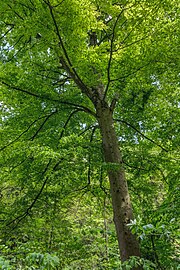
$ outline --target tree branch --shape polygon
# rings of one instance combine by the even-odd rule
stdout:
[[[145,36],[132,42],[121,47],[120,47],[113,51],[114,52],[116,52],[120,50],[124,49],[133,45],[147,38],[149,36]]]
[[[1,84],[5,85],[7,87],[11,88],[11,89],[19,91],[32,96],[38,98],[42,99],[46,99],[49,100],[49,98],[41,96],[35,93],[28,91],[30,90],[25,90],[15,86],[9,84],[4,81],[1,80]]]
[[[41,125],[40,125],[39,129],[35,132],[35,134],[29,139],[33,141],[38,134],[41,130],[45,124],[49,119],[49,118],[55,114],[56,112],[57,114],[57,110],[55,110],[55,111],[48,115]]]
[[[133,166],[125,162],[123,158],[122,163],[124,164],[128,167],[136,170],[140,170],[149,172],[149,170],[144,168],[140,167]]]
[[[62,55],[60,58],[60,62],[65,71],[68,73],[78,87],[82,92],[83,93],[90,98],[91,101],[93,101],[93,95],[94,97],[92,89],[88,88],[82,81],[77,74],[78,73],[74,73],[72,67],[68,65]]]
[[[107,77],[108,81],[106,87],[103,98],[103,100],[105,100],[109,86],[111,81],[110,76],[110,72],[112,59],[113,53],[113,45],[115,37],[115,31],[118,21],[120,17],[124,11],[123,8],[122,10],[117,17],[113,27],[112,34],[110,49],[110,53],[108,65],[107,70]]]
[[[22,20],[24,20],[24,18],[15,11],[10,4],[7,4],[8,6],[15,14],[16,15]]]
[[[139,71],[140,70],[149,65],[151,62],[149,62],[145,64],[137,68],[137,69],[132,72],[120,77],[115,79],[111,79],[111,82],[116,82],[114,81],[122,80],[131,76],[132,75],[133,75]]]
[[[83,111],[92,115],[95,117],[96,117],[96,114],[90,109],[82,105],[76,104],[71,102],[59,100],[60,99],[54,99],[47,96],[42,96],[32,92],[28,90],[23,89],[19,87],[14,86],[7,83],[2,80],[1,79],[1,84],[5,85],[5,86],[17,91],[19,91],[25,94],[27,94],[34,97],[39,99],[46,100],[53,102],[56,102],[60,104],[67,105],[72,107],[79,108],[83,109]]]
[[[99,181],[100,183],[100,187],[107,197],[107,195],[109,195],[111,194],[107,191],[110,191],[106,189],[103,185],[103,172],[102,167],[101,165],[100,172],[100,177]]]
[[[0,37],[0,41],[2,39],[5,39],[3,38],[7,36],[6,35],[14,28],[14,26],[13,24],[10,28],[11,29],[9,29]]]
[[[138,21],[136,21],[134,25],[133,24],[132,28],[122,41],[119,43],[122,44],[128,39],[135,29],[135,27],[139,26],[147,17],[150,13],[149,10],[146,10],[146,14]],[[154,13],[155,13],[157,8],[158,8],[158,4],[154,7],[153,12]],[[151,16],[152,14],[152,9],[151,11]],[[142,5],[141,7],[143,8]],[[133,5],[132,6],[133,8]]]
[[[84,93],[92,100],[92,94],[90,94],[91,90],[85,85],[77,73],[75,69],[72,64],[65,47],[61,36],[60,33],[58,25],[54,15],[53,8],[53,6],[51,5],[49,0],[43,0],[48,7],[54,24],[56,32],[59,42],[60,47],[61,47],[65,57],[65,59],[62,55],[60,58],[60,62],[66,71],[72,78],[76,84],[81,90]]]
[[[88,158],[88,174],[87,172],[88,185],[90,185],[91,181],[91,157],[89,153]],[[93,137],[96,130],[97,126],[95,126],[92,131],[90,138],[90,144],[93,140]]]
[[[28,132],[31,127],[38,121],[46,117],[47,116],[43,116],[41,117],[40,117],[32,122],[27,128],[28,129],[26,129],[18,136],[12,141],[10,142],[6,145],[1,148],[0,147],[0,151],[4,150],[6,148],[11,145],[19,139],[27,132]]]
[[[89,154],[88,161],[88,165],[87,180],[88,180],[86,185],[83,187],[79,189],[77,189],[73,191],[72,192],[72,193],[75,192],[81,191],[89,187],[91,183],[91,171],[90,160],[91,162],[90,157],[90,156]],[[90,142],[92,142],[95,131],[97,127],[98,126],[95,126],[92,131],[90,138]]]
[[[126,120],[116,119],[112,119],[115,121],[120,122],[125,124],[133,129],[143,137],[151,142],[162,149],[163,151],[168,152],[169,152],[169,151],[159,144],[154,141],[150,138],[145,135],[135,127],[131,124],[125,121]]]
[[[61,132],[59,140],[60,139],[64,136],[63,135],[65,130],[67,126],[73,115],[80,111],[83,111],[79,109],[78,109],[76,110],[75,110],[72,112],[71,113],[67,119],[63,127],[63,130]]]
[[[35,7],[31,7],[23,3],[17,3],[20,5],[28,9],[33,11],[34,12],[35,11]],[[33,3],[31,2],[30,0],[31,4]]]
[[[96,127],[96,128],[100,127],[98,125],[94,126],[95,125],[92,125],[88,126],[85,130],[78,134],[78,136],[82,136],[84,134],[89,130],[91,130],[91,129]]]
[[[23,214],[20,215],[5,225],[7,226],[11,225],[11,224],[16,222],[16,224],[13,228],[12,230],[17,227],[17,226],[25,217],[29,215],[29,212],[34,206],[41,194],[48,180],[48,177],[46,177],[43,183],[43,184],[40,189],[33,201]],[[48,169],[50,165],[51,161],[51,159],[50,159],[45,168],[43,172],[42,171],[42,176],[44,176]],[[55,164],[54,169],[56,166]]]

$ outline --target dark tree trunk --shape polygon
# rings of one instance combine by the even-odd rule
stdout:
[[[132,234],[127,225],[133,218],[132,208],[129,195],[128,188],[122,163],[122,159],[120,151],[117,137],[114,126],[113,119],[113,114],[111,110],[106,102],[101,100],[96,105],[97,117],[102,137],[105,162],[111,164],[117,164],[117,167],[108,170],[112,200],[114,219],[118,240],[119,248],[120,249],[121,261],[125,261],[131,256],[140,256],[140,252],[138,240],[136,239],[135,235]]]

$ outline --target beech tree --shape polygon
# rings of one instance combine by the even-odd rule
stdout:
[[[5,176],[8,166],[25,187],[28,182],[28,190],[34,186],[24,176],[31,178],[36,177],[41,185],[33,200],[29,200],[27,190],[24,209],[20,208],[17,214],[2,217],[7,226],[16,226],[26,218],[34,208],[53,175],[57,174],[57,181],[61,181],[58,174],[67,159],[76,159],[84,169],[87,175],[87,184],[83,185],[78,181],[78,187],[74,184],[70,184],[72,188],[81,190],[89,187],[91,180],[91,168],[90,161],[94,155],[94,151],[99,154],[98,161],[106,170],[109,182],[113,213],[119,248],[122,263],[132,256],[141,257],[139,243],[135,234],[131,230],[129,225],[134,219],[133,210],[128,187],[128,174],[126,177],[126,165],[138,167],[145,159],[149,149],[163,160],[164,155],[175,155],[177,143],[175,133],[179,132],[173,122],[166,122],[171,120],[170,113],[176,118],[179,105],[178,100],[178,46],[179,42],[178,23],[178,1],[134,1],[52,0],[15,0],[0,1],[1,22],[1,69],[0,73],[2,117],[1,121],[2,137],[1,144],[2,162]],[[86,145],[81,152],[81,159],[77,160],[74,153],[78,136],[82,136],[87,134],[90,138]],[[137,161],[132,149],[129,153],[129,148],[125,141],[134,145],[134,151],[139,144],[142,148],[141,156]],[[168,132],[171,128],[171,139],[166,132],[166,125]],[[89,149],[95,140],[98,144]],[[73,129],[67,128],[73,121]],[[129,159],[134,165],[125,161]],[[19,194],[19,202],[23,200]],[[69,143],[73,151],[69,150]],[[70,171],[71,167],[65,169]],[[22,177],[20,171],[24,172]],[[65,151],[66,146],[69,152]],[[18,200],[13,199],[13,203]]]

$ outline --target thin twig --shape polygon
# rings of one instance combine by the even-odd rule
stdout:
[[[10,4],[7,4],[10,9],[22,20],[24,20],[24,18],[15,11]]]
[[[91,129],[96,127],[96,128],[100,127],[98,125],[94,126],[95,125],[91,125],[89,126],[84,130],[80,133],[77,135],[80,136],[84,135],[87,131],[91,130]]]
[[[33,11],[34,13],[35,9],[35,8],[29,6],[23,3],[20,3],[18,4],[28,9]],[[32,4],[32,3],[31,2],[31,4]]]
[[[72,112],[71,113],[67,119],[64,125],[59,138],[60,140],[62,138],[65,130],[67,126],[73,115],[80,111],[83,111],[79,109],[78,109],[76,110],[75,110]]]
[[[0,38],[0,40],[4,38],[14,27],[14,25],[12,25],[11,28],[6,31]]]
[[[1,151],[8,147],[14,143],[21,138],[24,134],[28,132],[31,127],[38,121],[48,116],[43,116],[41,117],[40,117],[32,122],[27,128],[28,129],[26,129],[19,135],[13,140],[6,145],[1,148],[0,147],[0,151]]]
[[[131,76],[135,74],[142,69],[150,64],[152,62],[149,62],[145,64],[137,68],[137,69],[130,73],[126,74],[125,75],[115,79],[111,79],[111,82],[113,82],[117,81],[122,80]]]
[[[124,120],[118,119],[112,119],[115,121],[120,122],[125,124],[133,129],[143,137],[159,147],[164,151],[166,152],[170,152],[169,151],[159,144],[154,141],[150,138],[145,135],[135,127],[131,124]]]
[[[48,177],[46,177],[43,183],[43,184],[40,189],[33,201],[23,214],[22,214],[15,218],[13,220],[6,224],[6,226],[12,225],[11,224],[16,222],[16,224],[13,228],[12,230],[17,227],[17,226],[25,217],[29,215],[29,212],[34,206],[41,194],[48,180]],[[48,169],[50,165],[51,161],[51,159],[50,159],[45,168],[43,172],[42,171],[42,176],[44,176]]]
[[[32,142],[41,130],[45,124],[49,119],[49,118],[55,114],[56,112],[57,114],[57,110],[55,110],[55,111],[48,115],[46,118],[35,133],[30,139]]]
[[[87,175],[88,183],[90,186],[91,180],[91,157],[89,152],[88,159],[88,170]],[[96,130],[97,127],[95,126],[92,131],[90,138],[90,143],[92,143],[94,134]]]
[[[149,170],[144,168],[140,167],[133,166],[129,164],[123,160],[122,159],[122,163],[126,165],[128,167],[133,169],[138,170],[148,171],[149,173]]]

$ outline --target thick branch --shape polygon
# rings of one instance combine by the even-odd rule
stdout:
[[[60,58],[60,62],[66,71],[71,77],[79,88],[84,93],[91,99],[92,99],[92,93],[90,96],[90,90],[83,82],[77,73],[75,69],[72,64],[65,47],[59,30],[58,24],[54,15],[53,8],[53,6],[51,5],[49,0],[47,1],[44,0],[44,1],[47,5],[50,11],[51,16],[55,27],[56,32],[59,42],[60,47],[61,47],[65,57],[65,59],[62,55]]]
[[[60,99],[54,99],[47,96],[45,96],[39,95],[28,90],[22,89],[22,88],[11,85],[1,80],[1,84],[5,85],[5,86],[10,88],[11,89],[22,92],[23,93],[34,97],[39,99],[46,100],[53,102],[56,102],[60,104],[67,105],[71,107],[79,108],[83,109],[83,111],[92,115],[95,117],[96,117],[96,114],[90,109],[82,105],[76,104],[71,102],[59,100]]]
[[[77,75],[77,73],[74,73],[71,67],[68,65],[63,57],[60,57],[60,62],[62,66],[70,76],[81,91],[93,101],[93,95],[94,97],[92,89],[88,88]]]
[[[35,93],[28,91],[30,90],[25,90],[15,86],[9,84],[4,81],[1,80],[1,84],[5,85],[5,86],[10,88],[11,89],[19,91],[32,96],[37,98],[44,99],[48,99],[48,100],[50,99],[41,96]]]

